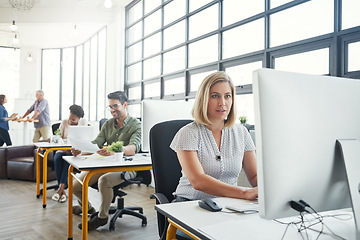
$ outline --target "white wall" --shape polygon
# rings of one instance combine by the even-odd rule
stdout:
[[[106,81],[106,92],[109,93],[118,90],[124,90],[124,44],[125,26],[124,19],[125,11],[123,6],[120,6],[112,22],[107,23],[107,58]],[[19,98],[15,100],[15,112],[22,116],[30,105],[35,101],[35,91],[41,88],[41,48],[21,46],[20,67],[20,81]],[[12,139],[13,145],[21,145],[24,143],[30,144],[33,136],[34,129],[32,124],[28,124],[26,132],[26,140],[23,139],[23,124],[15,122],[10,122],[10,134]],[[28,62],[26,59],[29,53],[31,53],[33,58],[33,62]],[[107,118],[111,117],[110,113],[107,113]]]

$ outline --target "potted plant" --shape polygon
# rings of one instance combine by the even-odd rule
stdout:
[[[115,159],[120,161],[123,160],[123,141],[116,141],[118,142],[114,142],[109,146],[107,147],[107,151],[110,152],[114,152],[115,158]]]
[[[54,135],[51,140],[51,142],[55,143],[59,143],[62,136],[60,129],[57,129],[54,133]]]
[[[241,124],[245,126],[245,125],[247,121],[247,117],[245,116],[240,116],[239,119]]]

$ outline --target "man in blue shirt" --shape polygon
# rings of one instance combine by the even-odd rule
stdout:
[[[51,124],[49,112],[49,107],[48,102],[44,97],[44,93],[41,89],[36,92],[36,99],[37,99],[34,103],[27,111],[22,118],[24,118],[29,114],[34,111],[34,115],[28,120],[35,123],[34,124],[35,129],[35,133],[33,138],[33,142],[37,142],[40,140],[41,136],[43,140],[47,140],[48,138],[50,126]],[[33,121],[37,118],[38,122]]]

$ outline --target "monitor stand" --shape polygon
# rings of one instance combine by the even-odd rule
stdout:
[[[340,148],[343,158],[345,165],[349,189],[350,189],[350,195],[354,217],[356,232],[356,240],[360,240],[360,173],[359,175],[360,167],[360,140],[337,140],[337,143]]]

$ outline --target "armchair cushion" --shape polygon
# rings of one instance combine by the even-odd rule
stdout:
[[[7,176],[7,166],[6,149],[8,148],[4,147],[0,147],[0,179],[4,179],[5,178],[6,180]]]
[[[25,157],[34,156],[33,150],[34,152],[35,146],[33,145],[24,145],[22,146],[9,146],[7,149],[7,157],[8,161],[10,159]]]

